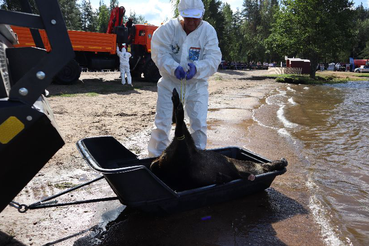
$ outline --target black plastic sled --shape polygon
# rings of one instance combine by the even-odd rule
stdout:
[[[265,190],[270,186],[276,176],[285,173],[287,169],[257,175],[254,181],[239,179],[220,185],[215,184],[194,189],[178,192],[174,191],[169,187],[154,174],[149,169],[151,163],[155,158],[138,159],[136,155],[127,149],[113,137],[109,136],[101,136],[99,137],[85,138],[77,142],[77,146],[84,158],[93,169],[103,174],[103,175],[113,190],[117,195],[121,203],[129,207],[153,214],[168,214],[197,208],[212,204],[228,201],[234,199]],[[261,163],[270,161],[247,150],[236,147],[227,147],[206,151],[215,151],[232,158],[243,160],[250,160]]]

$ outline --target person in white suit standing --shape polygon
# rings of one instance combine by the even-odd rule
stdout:
[[[156,108],[155,126],[151,134],[148,149],[150,157],[155,157],[160,155],[170,143],[169,135],[171,127],[173,107],[171,99],[174,87],[180,94],[185,111],[189,119],[190,127],[190,132],[194,140],[196,147],[200,149],[205,149],[207,140],[207,123],[206,123],[208,107],[208,78],[216,72],[221,61],[221,53],[216,31],[208,22],[202,20],[205,10],[202,0],[181,0],[178,5],[179,17],[171,20],[161,26],[154,32],[151,43],[152,58],[159,70],[162,77],[158,82],[158,96]]]
[[[122,47],[122,51],[120,51],[118,45],[117,48],[117,55],[119,56],[120,64],[120,70],[122,82],[121,82],[124,86],[126,83],[125,75],[126,77],[127,75],[127,84],[133,86],[132,81],[132,79],[130,71],[129,58],[130,60],[131,55],[128,51],[127,53],[125,46]]]

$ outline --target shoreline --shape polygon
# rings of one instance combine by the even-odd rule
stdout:
[[[112,237],[118,245],[129,238],[133,242],[143,240],[152,245],[157,240],[164,245],[189,245],[185,243],[199,245],[235,245],[230,243],[264,245],[269,242],[278,245],[324,245],[320,235],[320,231],[308,208],[309,193],[296,170],[300,167],[293,164],[300,161],[289,150],[288,144],[277,134],[261,128],[252,120],[252,111],[260,106],[270,90],[282,85],[270,80],[252,80],[252,76],[266,71],[221,71],[212,76],[209,82],[208,148],[231,146],[243,147],[269,159],[286,158],[289,162],[286,173],[277,177],[267,191],[230,202],[194,210],[164,218],[154,218],[138,214],[129,219],[120,221],[111,229]],[[66,141],[65,145],[15,199],[27,204],[58,192],[55,184],[66,183],[83,183],[97,176],[86,164],[74,146],[79,138],[101,135],[113,135],[128,148],[141,157],[145,157],[146,147],[154,117],[156,98],[156,86],[144,84],[142,88],[115,94],[102,94],[95,97],[78,96],[70,98],[53,97],[49,100],[62,133]],[[0,227],[0,244],[3,242],[1,232],[14,237],[14,242],[6,245],[41,245],[79,233],[80,234],[58,243],[58,245],[87,245],[99,237],[96,230],[84,231],[103,221],[113,220],[120,213],[116,212],[111,219],[104,218],[108,212],[123,208],[118,201],[69,207],[44,209],[30,211],[25,214],[19,214],[12,208],[7,207],[0,215],[1,220]],[[67,198],[67,200],[89,199],[104,196],[115,196],[104,180]],[[119,73],[113,73],[111,79],[104,79],[119,89]],[[211,214],[212,219],[204,223],[198,220],[201,216]],[[124,238],[118,237],[135,231],[139,234]],[[88,110],[77,106],[86,99]],[[145,234],[145,238],[137,237]]]
[[[299,170],[303,167],[302,162],[296,154],[291,142],[287,139],[280,135],[277,131],[263,127],[253,120],[252,111],[260,108],[265,102],[266,97],[274,90],[286,84],[277,83],[270,79],[259,81],[260,85],[252,85],[243,92],[245,96],[244,101],[246,101],[250,98],[257,99],[256,103],[247,104],[250,107],[243,107],[244,113],[240,113],[239,115],[247,116],[242,120],[230,125],[231,131],[227,131],[227,127],[218,127],[214,132],[223,130],[222,135],[227,137],[219,138],[213,137],[217,134],[208,133],[210,141],[225,143],[223,147],[233,143],[238,140],[243,148],[247,149],[271,160],[275,159],[286,158],[289,163],[286,173],[276,178],[271,185],[272,194],[268,195],[269,199],[268,206],[280,209],[277,213],[291,214],[285,218],[276,213],[263,219],[270,222],[278,239],[287,245],[325,245],[321,233],[319,226],[315,221],[313,215],[309,209],[309,203],[310,195],[304,179],[304,170]],[[233,91],[228,93],[236,95],[231,100],[232,107],[239,108],[242,104],[238,95]],[[274,221],[275,216],[282,217],[278,221]],[[271,241],[276,238],[269,235]],[[238,85],[236,89],[242,88],[242,85]],[[210,120],[209,126],[213,127]],[[268,111],[264,117],[268,117]]]

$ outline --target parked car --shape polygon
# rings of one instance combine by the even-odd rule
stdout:
[[[355,68],[354,72],[363,73],[369,72],[369,66],[362,65],[358,68]]]

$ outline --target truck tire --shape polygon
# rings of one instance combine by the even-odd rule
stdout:
[[[157,83],[161,76],[158,69],[153,61],[150,59],[146,65],[146,66],[144,70],[144,77],[145,81],[150,82],[152,82]]]
[[[141,73],[136,71],[131,71],[131,74],[132,78],[139,79],[141,79]]]
[[[73,59],[57,74],[54,80],[55,83],[58,84],[69,85],[74,83],[79,79],[81,72],[81,68],[77,62],[77,61]]]

